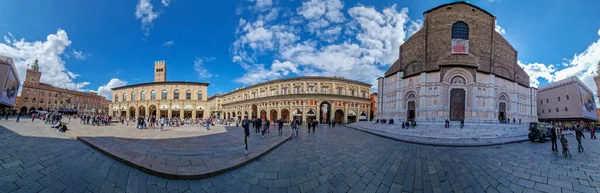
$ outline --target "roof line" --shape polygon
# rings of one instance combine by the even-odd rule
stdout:
[[[179,81],[165,81],[161,82],[150,82],[135,84],[112,88],[111,90],[117,90],[134,87],[139,86],[157,85],[160,84],[186,84],[197,85],[201,85],[208,86],[209,84],[210,83],[198,82]]]
[[[440,5],[426,11],[423,14],[429,13],[437,9],[451,5],[458,4],[465,4],[473,7],[476,8],[481,11],[495,18],[495,15],[494,15],[487,11],[475,5],[465,1],[456,1],[458,2],[453,2],[445,4]]]

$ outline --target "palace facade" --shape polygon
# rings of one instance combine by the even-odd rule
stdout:
[[[35,110],[38,111],[63,111],[68,113],[89,114],[107,114],[110,101],[94,92],[80,92],[56,87],[50,84],[40,82],[42,74],[39,70],[38,60],[36,59],[34,63],[30,65],[32,67],[26,71],[26,76],[21,93],[15,105],[15,109],[20,113],[28,113]]]
[[[495,29],[496,17],[483,9],[466,2],[456,2],[438,6],[424,13],[424,26],[401,45],[399,59],[386,71],[384,77],[378,78],[378,118],[392,118],[398,121],[442,122],[448,119],[452,121],[464,120],[468,123],[496,123],[511,119],[521,120],[525,122],[537,121],[536,102],[536,89],[530,86],[529,77],[517,63],[517,51]]]
[[[168,117],[193,118],[207,118],[209,114],[206,108],[208,105],[207,98],[207,91],[208,83],[177,81],[167,81],[166,74],[166,65],[165,61],[156,61],[154,68],[154,82],[144,83],[113,88],[112,93],[113,96],[109,114],[113,116],[138,117],[142,116],[147,117],[151,116],[162,117]]]
[[[144,116],[191,118],[213,118],[241,120],[245,118],[251,119],[256,118],[267,118],[272,121],[282,118],[286,123],[295,118],[303,121],[312,120],[334,120],[341,123],[352,122],[369,119],[370,110],[370,84],[362,82],[336,77],[305,77],[285,78],[252,85],[247,87],[238,88],[228,93],[210,96],[206,95],[208,83],[173,81],[166,81],[166,65],[164,61],[157,61],[155,65],[155,82],[123,86],[124,87],[113,88],[113,99],[110,109],[113,116],[137,117]]]
[[[259,118],[266,118],[271,121],[281,118],[285,122],[295,119],[305,122],[309,120],[318,120],[321,122],[328,120],[333,120],[339,123],[347,123],[356,122],[360,120],[368,120],[370,112],[370,84],[338,77],[302,77],[286,78],[269,81],[247,87],[238,88],[231,92],[215,97],[215,100],[221,99],[222,111],[223,118],[240,120],[246,118],[250,119]]]

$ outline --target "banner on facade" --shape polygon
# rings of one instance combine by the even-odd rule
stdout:
[[[468,54],[469,52],[469,40],[457,39],[452,39],[451,42],[452,40],[451,46],[452,44],[452,54]]]

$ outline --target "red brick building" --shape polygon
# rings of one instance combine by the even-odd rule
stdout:
[[[108,108],[110,103],[111,102],[104,97],[92,92],[80,92],[57,87],[49,84],[40,82],[42,73],[39,70],[39,66],[36,59],[35,64],[32,64],[30,69],[27,69],[26,79],[24,82],[21,94],[17,99],[15,110],[20,113],[27,113],[34,110],[41,111],[54,111],[59,109],[63,109],[81,114],[88,113],[88,114],[103,113],[108,113]]]
[[[424,26],[400,46],[399,59],[385,72],[384,77],[379,78],[378,93],[378,118],[392,118],[400,121],[443,122],[447,119],[455,121],[463,119],[468,123],[496,123],[511,119],[526,121],[537,121],[535,88],[530,88],[529,77],[517,63],[517,52],[501,34],[495,31],[496,17],[485,10],[466,2],[456,2],[438,6],[424,13]]]

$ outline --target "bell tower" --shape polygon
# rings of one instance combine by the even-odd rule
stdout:
[[[162,61],[155,61],[154,72],[154,82],[162,82],[166,81],[166,64],[164,60]]]
[[[32,65],[31,63],[31,68],[27,69],[26,74],[26,79],[24,83],[24,84],[35,85],[39,84],[41,76],[41,71],[40,73],[39,68],[38,59],[36,59]]]

